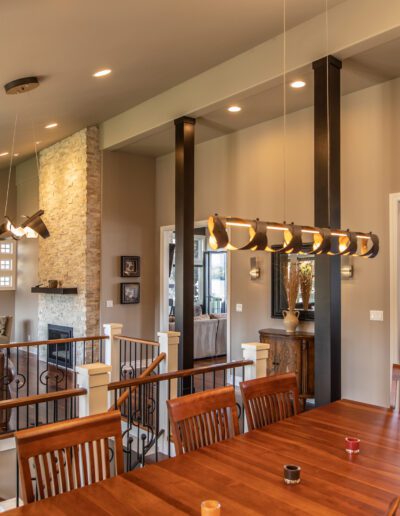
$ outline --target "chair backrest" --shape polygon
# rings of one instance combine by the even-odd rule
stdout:
[[[400,497],[397,497],[392,500],[386,513],[386,516],[394,516],[397,514],[400,504]]]
[[[400,364],[393,364],[392,369],[392,381],[391,388],[390,405],[392,409],[396,409],[398,387],[400,379]]]
[[[42,499],[111,477],[110,464],[109,438],[114,437],[114,444],[115,474],[123,474],[123,458],[121,428],[121,416],[119,411],[115,411],[77,419],[45,425],[20,431],[15,434],[21,480],[23,503],[35,502],[34,481],[38,498]]]
[[[223,387],[172,399],[167,401],[176,454],[179,455],[229,438],[239,434],[239,423],[234,391],[234,387]]]
[[[249,430],[261,428],[269,424],[277,422],[300,412],[297,382],[295,373],[286,373],[288,374],[277,375],[245,381],[240,384]]]

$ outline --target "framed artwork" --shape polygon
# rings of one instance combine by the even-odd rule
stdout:
[[[140,277],[140,256],[121,256],[121,277]]]
[[[296,308],[300,313],[299,319],[305,321],[314,321],[315,297],[315,255],[298,255],[276,254],[271,254],[271,263],[272,267],[271,274],[271,302],[271,318],[283,318],[281,311],[287,309],[287,302],[286,295],[283,283],[282,268],[289,260],[294,259],[301,265],[304,264],[309,264],[312,270],[312,286],[309,306],[308,310],[304,310],[301,296],[301,292],[299,292],[299,296],[297,301]]]
[[[138,304],[140,301],[140,283],[121,283],[121,304]]]

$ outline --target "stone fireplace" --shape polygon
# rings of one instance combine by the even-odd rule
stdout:
[[[48,324],[71,327],[75,337],[98,335],[99,327],[100,271],[101,174],[101,156],[99,146],[97,127],[91,127],[80,131],[40,152],[39,191],[39,206],[45,212],[44,217],[51,236],[47,240],[39,239],[39,282],[45,285],[51,280],[57,280],[62,282],[63,287],[77,287],[78,294],[39,294],[38,323],[38,336],[40,340],[48,340]]]

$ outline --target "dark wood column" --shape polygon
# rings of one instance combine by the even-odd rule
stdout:
[[[194,133],[195,119],[187,117],[183,117],[175,120],[176,146],[175,151],[175,219],[176,241],[175,282],[175,329],[181,333],[179,352],[179,369],[185,369],[193,367],[193,320],[194,288],[193,284],[194,276]]]
[[[315,171],[314,182],[315,204],[315,226],[340,228],[340,78],[341,62],[332,56],[313,62],[314,76],[314,147]],[[315,289],[316,293],[315,312],[315,385],[316,405],[322,405],[341,398],[341,294],[340,257],[316,256],[316,266]]]

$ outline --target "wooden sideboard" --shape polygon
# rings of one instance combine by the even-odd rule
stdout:
[[[297,332],[289,335],[285,330],[273,329],[263,329],[259,331],[260,337],[260,342],[269,344],[270,346],[267,363],[267,376],[272,375],[289,372],[296,373],[299,389],[299,394],[304,398],[314,398],[314,334],[307,332]]]

